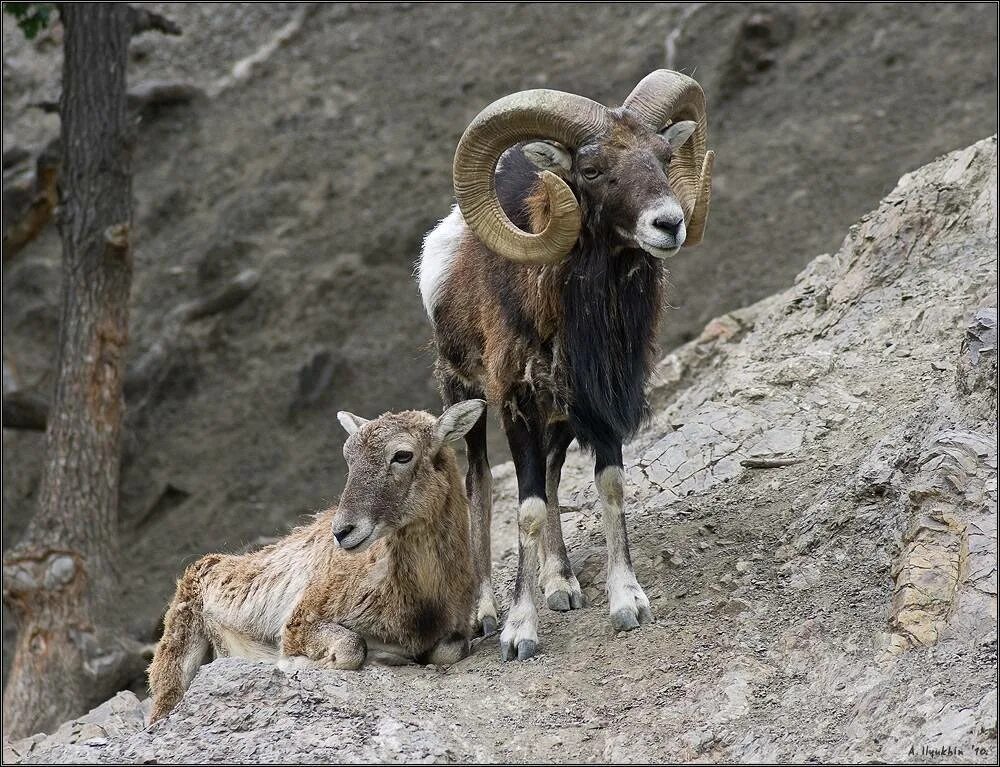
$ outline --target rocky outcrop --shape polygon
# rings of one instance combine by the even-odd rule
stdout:
[[[542,654],[530,662],[499,664],[495,638],[477,641],[473,656],[449,669],[367,667],[358,673],[294,672],[223,659],[203,668],[182,703],[167,719],[143,730],[138,700],[124,696],[54,736],[5,745],[5,759],[33,761],[173,762],[530,760],[935,761],[993,762],[996,758],[997,540],[997,148],[994,136],[905,176],[879,207],[853,227],[838,252],[814,259],[788,290],[709,323],[702,335],[661,362],[653,395],[657,415],[627,451],[631,499],[628,515],[636,567],[659,620],[627,635],[612,632],[604,612],[601,534],[587,455],[571,450],[565,474],[563,527],[591,608],[563,615],[542,611]],[[509,464],[497,467],[495,555],[499,594],[509,593],[516,562],[513,473]]]
[[[571,90],[609,104],[620,102],[640,78],[661,65],[693,73],[706,89],[716,163],[709,233],[702,245],[673,260],[661,338],[667,350],[695,337],[712,317],[783,289],[815,254],[835,250],[847,227],[882,198],[902,173],[996,131],[996,16],[988,4],[892,3],[526,3],[472,3],[451,11],[433,3],[140,3],[178,23],[182,36],[139,35],[130,44],[129,81],[137,114],[134,191],[135,272],[130,328],[120,515],[122,589],[115,606],[134,639],[150,642],[185,563],[211,551],[236,552],[260,536],[277,536],[340,492],[345,474],[338,409],[371,415],[394,409],[438,407],[428,324],[411,271],[423,236],[452,205],[451,162],[462,130],[481,107],[505,93],[536,86]],[[59,128],[60,27],[56,24],[28,43],[9,14],[3,14],[3,224],[12,216],[37,235],[3,268],[4,420],[18,404],[22,425],[41,426],[55,378],[60,298],[60,238],[47,212],[53,186],[46,174]],[[3,541],[15,544],[37,506],[44,442],[39,431],[4,430]],[[708,333],[746,333],[736,311]],[[491,454],[500,462],[509,454],[497,427],[490,428]],[[3,620],[4,669],[14,639],[13,620]],[[650,486],[678,489],[654,468]],[[722,476],[742,468],[730,460],[708,472]],[[697,489],[708,475],[702,472],[676,484]]]

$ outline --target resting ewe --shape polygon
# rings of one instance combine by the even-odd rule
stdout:
[[[454,158],[454,184],[458,206],[425,239],[418,276],[425,307],[434,325],[441,390],[446,405],[476,396],[499,408],[515,465],[519,492],[520,561],[513,603],[500,639],[504,659],[531,657],[536,650],[536,613],[533,599],[540,566],[542,587],[551,609],[566,610],[583,606],[581,589],[571,569],[561,531],[557,494],[564,454],[574,437],[595,453],[595,480],[602,503],[608,550],[608,600],[613,627],[628,630],[651,618],[649,603],[633,572],[623,514],[622,447],[649,413],[644,388],[650,374],[657,326],[664,303],[663,260],[701,239],[708,214],[713,153],[706,149],[705,95],[694,79],[661,69],[639,83],[620,108],[610,109],[580,96],[549,90],[524,91],[498,100],[482,111],[467,128]],[[468,492],[472,508],[472,539],[480,582],[477,619],[486,634],[496,626],[497,614],[490,581],[491,484],[484,417],[467,436],[469,460]]]
[[[167,714],[179,701],[210,647],[216,655],[275,661],[282,667],[358,669],[368,656],[387,662],[452,663],[467,655],[476,588],[468,538],[469,512],[454,452],[448,443],[463,437],[482,415],[486,403],[475,400],[454,405],[438,418],[419,410],[385,415],[370,421],[342,411],[337,417],[350,435],[343,449],[350,471],[339,506],[319,513],[311,524],[299,528],[277,543],[243,556],[207,555],[187,569],[180,580],[148,675],[154,699],[151,722]]]

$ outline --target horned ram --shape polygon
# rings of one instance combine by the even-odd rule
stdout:
[[[664,260],[702,239],[708,213],[714,153],[706,150],[706,108],[702,87],[684,74],[659,69],[642,80],[619,108],[611,109],[578,95],[543,89],[515,93],[491,104],[471,122],[458,145],[453,168],[457,206],[425,239],[418,270],[423,304],[433,324],[437,355],[436,372],[445,405],[481,397],[499,410],[516,469],[519,498],[519,564],[513,599],[499,640],[503,660],[530,658],[537,650],[535,594],[539,580],[549,607],[561,611],[583,607],[584,598],[569,561],[560,525],[558,487],[566,451],[573,438],[593,452],[608,555],[607,590],[611,623],[618,630],[631,630],[652,618],[648,600],[633,571],[625,525],[622,447],[650,413],[644,390],[654,361],[654,343],[664,303]],[[475,623],[486,634],[497,628],[496,604],[491,584],[490,532],[492,495],[484,413],[466,436],[468,455],[467,491],[472,511],[472,540],[479,584]]]

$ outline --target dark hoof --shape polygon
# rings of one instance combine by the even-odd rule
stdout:
[[[639,622],[634,612],[626,609],[621,609],[611,614],[611,624],[616,631],[630,631],[639,627]]]
[[[537,642],[532,640],[523,640],[518,643],[517,660],[525,660],[534,656],[537,651]]]
[[[501,659],[504,662],[515,660],[526,660],[534,656],[537,652],[538,646],[536,641],[532,640],[522,640],[517,643],[516,648],[512,642],[501,643],[500,649]]]
[[[569,593],[565,591],[555,591],[548,596],[546,600],[548,607],[555,611],[565,612],[571,610],[571,598]]]
[[[482,636],[486,637],[496,633],[498,627],[496,619],[487,616],[482,619]]]
[[[505,662],[513,660],[516,658],[514,646],[509,642],[500,642],[500,653],[501,661]]]

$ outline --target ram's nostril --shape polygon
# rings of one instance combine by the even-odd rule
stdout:
[[[334,531],[334,536],[339,544],[352,533],[355,528],[355,525],[347,525],[338,531]]]
[[[665,216],[655,218],[653,222],[654,227],[672,236],[676,236],[684,219]]]

